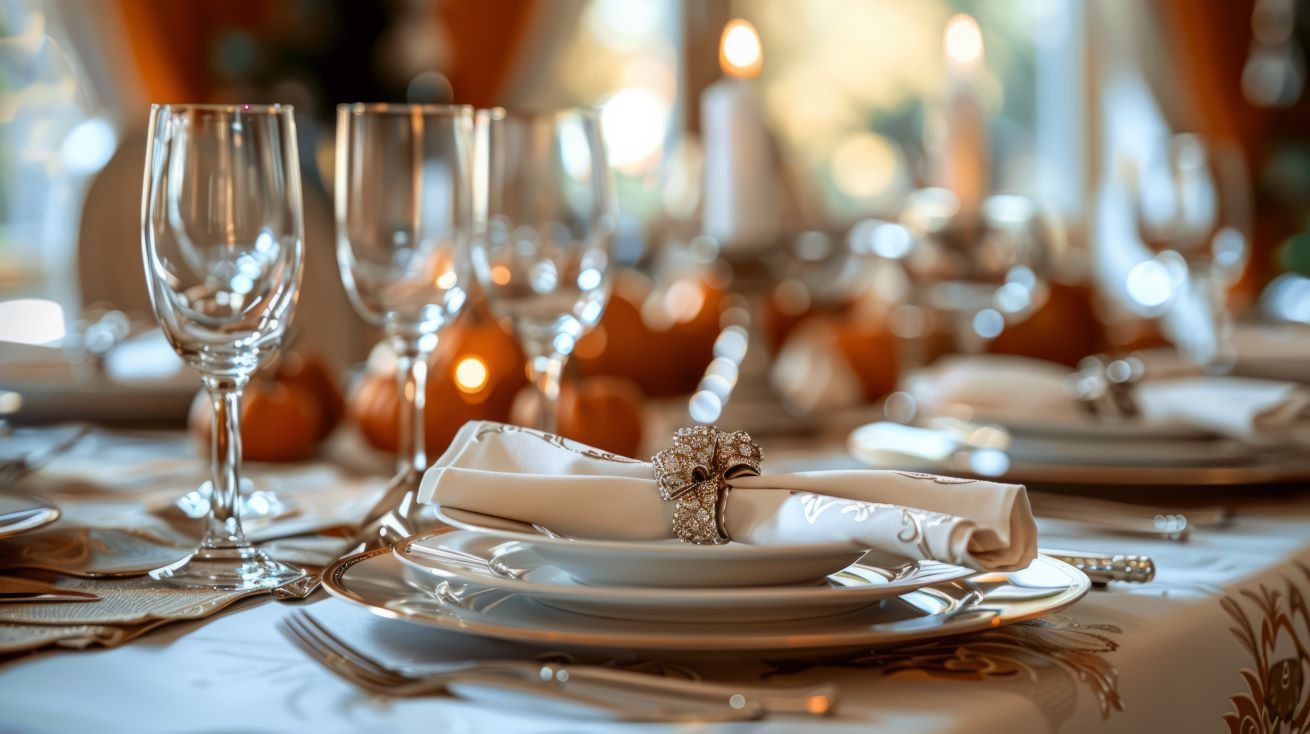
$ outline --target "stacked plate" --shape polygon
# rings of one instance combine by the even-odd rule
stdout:
[[[1035,422],[1030,418],[990,415],[971,424],[951,419],[929,419],[925,429],[890,423],[872,423],[854,431],[847,442],[852,455],[863,463],[936,473],[967,474],[1023,483],[1119,486],[1185,487],[1286,482],[1310,478],[1310,460],[1296,450],[1256,446],[1191,428],[1126,421],[1086,422]]]
[[[746,651],[779,654],[884,646],[996,627],[1044,615],[1074,603],[1090,588],[1086,576],[1067,564],[1043,556],[1023,573],[979,576],[972,571],[942,563],[878,558],[843,544],[780,546],[696,546],[673,541],[610,541],[561,538],[523,525],[471,513],[449,512],[442,518],[455,527],[412,537],[391,548],[345,557],[324,574],[324,586],[333,594],[382,615],[438,628],[564,649],[651,650],[703,653]]]

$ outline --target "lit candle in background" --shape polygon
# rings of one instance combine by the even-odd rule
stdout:
[[[777,192],[777,168],[770,134],[765,124],[762,106],[748,80],[757,76],[762,68],[762,49],[757,31],[748,21],[737,19],[726,24],[720,43],[720,66],[726,76],[705,89],[701,98],[702,131],[704,158],[703,231],[720,242],[726,251],[753,249],[773,244],[779,232],[779,198]]]
[[[975,219],[989,188],[987,122],[976,79],[983,62],[984,52],[983,38],[976,20],[967,14],[957,14],[948,21],[944,37],[944,47],[949,77],[943,134],[936,154],[938,183],[959,196],[961,212],[967,219]]]

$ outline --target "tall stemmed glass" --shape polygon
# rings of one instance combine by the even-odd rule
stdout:
[[[562,368],[577,341],[600,320],[610,294],[616,211],[613,187],[597,115],[584,109],[538,114],[517,114],[494,108],[477,112],[474,270],[495,316],[518,337],[528,359],[528,374],[540,394],[538,428],[555,433]]]
[[[410,514],[414,508],[414,493],[429,464],[425,449],[424,420],[427,366],[441,330],[453,321],[467,300],[467,242],[471,229],[471,143],[474,110],[468,106],[352,104],[339,106],[336,146],[336,208],[338,262],[343,281],[356,309],[365,320],[381,328],[398,357],[398,380],[402,397],[399,421],[399,471],[377,512],[365,522],[382,521],[381,533],[400,536],[420,529]]]
[[[1166,304],[1181,320],[1174,336],[1182,353],[1200,366],[1217,373],[1229,371],[1237,359],[1232,341],[1233,318],[1227,303],[1227,290],[1239,279],[1246,266],[1251,219],[1251,199],[1244,160],[1234,147],[1205,139],[1195,134],[1181,133],[1159,143],[1135,173],[1134,202],[1138,233],[1143,243],[1157,253],[1155,260],[1167,270],[1187,273]]]
[[[239,494],[241,454],[239,423],[241,391],[256,368],[279,350],[295,305],[303,266],[303,220],[296,129],[290,106],[156,105],[152,108],[142,204],[143,258],[154,313],[172,347],[200,373],[213,405],[210,509],[201,545],[187,560],[151,574],[178,585],[224,589],[276,587],[302,575],[302,571],[271,559],[246,541],[241,526]]]

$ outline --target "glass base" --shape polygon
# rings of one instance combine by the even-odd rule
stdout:
[[[271,520],[287,516],[294,508],[271,491],[259,488],[257,483],[247,477],[241,477],[240,481],[239,514],[243,521]],[[205,481],[200,486],[176,500],[175,505],[188,517],[199,519],[207,517],[210,509],[211,482]]]
[[[189,588],[202,588],[218,590],[242,590],[269,589],[281,586],[304,575],[303,570],[271,559],[262,552],[248,545],[234,547],[209,549],[201,548],[189,557],[169,566],[151,572],[151,577],[173,586]]]

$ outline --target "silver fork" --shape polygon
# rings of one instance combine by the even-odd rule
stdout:
[[[505,660],[472,661],[427,665],[412,673],[388,667],[345,643],[305,611],[294,612],[282,622],[283,631],[315,659],[346,680],[379,694],[398,696],[420,696],[446,692],[477,699],[486,691],[472,691],[468,685],[506,689],[547,697],[549,703],[563,701],[596,709],[595,713],[626,720],[670,721],[675,720],[718,721],[754,720],[768,713],[827,715],[835,706],[836,688],[830,684],[800,687],[756,686],[722,684],[663,677],[602,666]]]
[[[91,433],[90,425],[80,425],[67,435],[46,446],[40,448],[26,455],[0,465],[0,488],[5,488],[18,482],[18,480],[36,471],[73,448]]]

